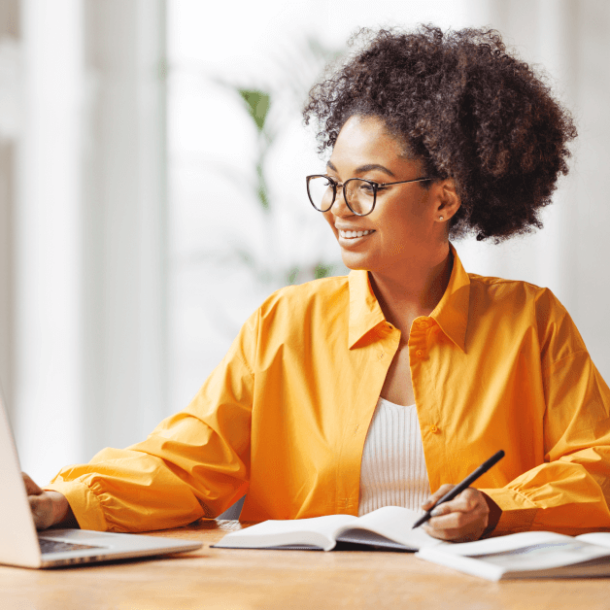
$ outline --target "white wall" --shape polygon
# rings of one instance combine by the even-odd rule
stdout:
[[[19,133],[21,101],[20,97],[21,59],[19,8],[17,0],[6,0],[0,4],[0,389],[12,406],[14,373],[14,312],[13,301],[14,285],[13,234],[15,141]]]
[[[41,483],[49,479],[62,465],[86,460],[106,445],[124,446],[140,440],[166,413],[165,245],[166,241],[165,170],[165,9],[163,0],[21,0],[23,73],[23,126],[18,138],[17,187],[14,226],[15,244],[15,335],[16,357],[13,398],[17,441],[23,468]]]
[[[80,303],[81,245],[80,220],[82,139],[81,135],[83,62],[81,16],[82,6],[78,0],[64,0],[51,4],[42,0],[30,0],[22,4],[23,84],[24,112],[22,133],[18,142],[17,185],[15,219],[16,269],[16,329],[15,426],[23,467],[37,474],[49,463],[59,463],[81,454],[83,412],[81,408],[82,400],[81,334],[82,314]]]
[[[165,9],[163,0],[87,0],[84,5],[85,61],[87,72],[87,116],[83,128],[86,139],[84,176],[82,233],[86,241],[82,250],[84,269],[82,279],[84,394],[83,398],[85,459],[105,446],[127,446],[143,438],[167,413],[166,299],[167,219],[165,183],[166,165],[165,130]]]

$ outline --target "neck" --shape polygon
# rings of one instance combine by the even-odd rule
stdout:
[[[405,265],[398,274],[387,274],[375,272],[369,272],[371,283],[386,319],[400,330],[404,341],[408,341],[411,324],[416,317],[429,315],[441,299],[448,285],[453,265],[453,257],[447,243],[445,248],[424,264],[419,261]]]

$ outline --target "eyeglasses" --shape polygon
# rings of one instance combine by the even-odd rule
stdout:
[[[432,179],[425,177],[415,179],[388,183],[377,183],[366,179],[352,178],[345,181],[342,186],[344,199],[349,209],[357,216],[365,216],[370,214],[374,209],[378,192],[390,186],[418,182],[428,181]],[[311,175],[306,177],[308,197],[311,203],[317,211],[326,212],[330,210],[336,199],[337,189],[342,185],[326,175]]]

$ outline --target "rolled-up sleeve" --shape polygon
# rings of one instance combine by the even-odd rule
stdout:
[[[64,467],[45,489],[54,489],[66,496],[81,529],[117,531],[143,531],[176,527],[204,517],[214,518],[247,492],[250,468],[250,441],[252,398],[254,376],[249,363],[256,348],[258,314],[254,313],[246,323],[224,358],[186,409],[162,421],[145,441],[124,449],[103,449],[88,464]]]
[[[544,462],[518,477],[502,488],[482,490],[498,504],[503,512],[499,522],[493,533],[497,535],[526,530],[548,530],[574,535],[587,531],[610,529],[610,390],[595,367],[585,348],[550,362],[543,371],[546,405],[544,417]]]

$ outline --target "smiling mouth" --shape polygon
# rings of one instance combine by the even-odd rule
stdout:
[[[369,235],[375,232],[374,230],[356,231],[349,231],[339,230],[339,237],[346,239],[353,239]]]

